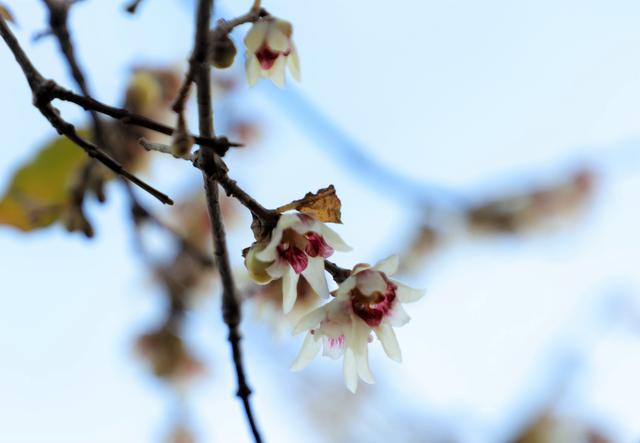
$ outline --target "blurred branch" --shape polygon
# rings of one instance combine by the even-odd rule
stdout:
[[[223,288],[222,304],[223,318],[229,330],[228,339],[231,345],[238,386],[237,394],[242,401],[247,419],[256,443],[263,441],[257,428],[249,399],[251,391],[247,383],[243,365],[240,343],[241,339],[239,328],[241,320],[241,311],[231,269],[219,201],[219,196],[216,178],[220,169],[227,171],[221,158],[211,151],[205,150],[199,154],[198,165],[203,174],[205,191],[212,230],[215,257]],[[199,0],[195,19],[196,27],[193,52],[191,57],[189,70],[194,72],[192,76],[187,75],[187,81],[191,76],[197,85],[199,126],[202,136],[214,137],[211,89],[211,69],[208,58],[209,54],[209,41],[208,36],[214,0]],[[182,109],[178,108],[176,112],[181,113]]]
[[[131,14],[135,14],[137,10],[137,9],[143,1],[144,0],[132,0],[125,8],[126,11]]]
[[[19,43],[9,28],[4,18],[0,16],[0,35],[8,46],[22,70],[34,96],[33,104],[59,133],[65,136],[87,152],[89,156],[98,160],[115,173],[124,177],[144,190],[165,204],[174,204],[169,197],[127,171],[121,164],[100,148],[84,139],[78,135],[73,125],[65,121],[60,115],[58,110],[51,105],[52,97],[50,91],[57,86],[53,81],[46,80],[34,66],[24,52]]]

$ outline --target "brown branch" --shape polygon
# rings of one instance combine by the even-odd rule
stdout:
[[[8,46],[21,68],[34,96],[34,105],[45,117],[56,130],[60,134],[65,136],[86,151],[89,156],[96,159],[117,174],[126,178],[152,195],[165,204],[174,204],[168,196],[149,185],[129,172],[118,162],[97,146],[85,140],[78,135],[74,126],[64,120],[59,114],[58,110],[51,105],[51,100],[48,92],[55,83],[46,80],[33,65],[23,50],[4,19],[0,15],[0,35]]]
[[[76,104],[87,110],[93,110],[106,115],[120,121],[125,124],[133,125],[146,128],[167,135],[174,135],[175,129],[173,128],[143,116],[132,113],[122,108],[113,107],[100,102],[93,98],[80,96],[56,84],[50,92],[52,98],[58,99]],[[212,149],[219,155],[224,156],[230,147],[240,147],[242,144],[230,142],[224,137],[216,138],[191,135],[195,143],[203,147]]]
[[[226,167],[220,158],[214,152],[204,151],[199,155],[198,165],[202,171],[209,215],[211,221],[215,256],[223,287],[222,308],[224,321],[229,329],[228,339],[231,346],[238,387],[237,395],[242,401],[246,417],[255,441],[260,443],[262,439],[256,425],[249,398],[251,393],[244,370],[240,343],[241,339],[239,328],[241,320],[241,311],[231,269],[219,201],[218,186],[216,180],[220,170],[226,171]],[[200,133],[208,137],[214,137],[210,69],[208,57],[208,35],[214,0],[199,0],[195,19],[196,23],[193,52],[191,58],[190,69],[193,70],[198,93],[198,109]]]
[[[325,270],[331,274],[335,282],[338,284],[342,283],[345,280],[351,275],[351,271],[347,269],[340,267],[334,263],[328,260],[325,260]]]

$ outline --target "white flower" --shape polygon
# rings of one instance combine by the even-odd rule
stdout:
[[[254,23],[244,40],[246,48],[246,65],[247,79],[250,86],[255,85],[259,77],[267,77],[280,87],[284,87],[285,77],[285,66],[288,66],[292,75],[296,80],[300,81],[300,73],[298,53],[291,39],[292,33],[292,26],[289,22],[269,16],[262,18]]]
[[[388,356],[397,362],[401,362],[401,353],[393,327],[402,326],[410,320],[401,304],[416,301],[424,295],[424,291],[410,288],[387,277],[397,271],[398,261],[396,256],[391,256],[372,267],[365,265],[356,266],[349,277],[341,283],[335,293],[335,299],[303,317],[294,330],[294,334],[308,330],[299,354],[292,366],[292,370],[302,370],[323,348],[323,355],[336,359],[344,355],[343,370],[346,387],[355,394],[359,378],[368,383],[374,382],[368,363],[368,345],[372,340],[372,331],[377,336]]]
[[[260,284],[265,284],[275,279],[282,278],[283,296],[283,310],[286,314],[292,309],[297,297],[297,286],[298,280],[301,274],[317,294],[325,298],[329,298],[329,292],[324,272],[324,259],[332,255],[334,250],[347,251],[351,249],[340,237],[337,233],[322,223],[305,214],[299,213],[281,215],[276,226],[271,233],[268,243],[256,243],[248,251],[245,258],[245,264],[253,280]]]

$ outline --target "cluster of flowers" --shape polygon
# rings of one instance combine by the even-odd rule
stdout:
[[[334,251],[347,251],[351,249],[338,234],[323,223],[303,213],[288,213],[280,216],[277,225],[266,239],[254,243],[248,250],[245,257],[245,264],[252,279],[259,284],[266,284],[275,279],[282,279],[284,312],[288,313],[296,303],[298,281],[301,275],[319,296],[328,299],[333,297],[329,302],[303,316],[293,330],[295,335],[307,331],[300,353],[292,366],[292,370],[302,370],[322,349],[324,355],[334,359],[343,358],[343,369],[346,386],[352,393],[356,391],[359,378],[368,383],[375,382],[368,363],[368,344],[373,341],[373,333],[379,339],[387,355],[395,361],[401,361],[401,353],[393,328],[406,324],[410,320],[402,305],[417,300],[423,296],[424,291],[410,288],[389,278],[398,268],[397,256],[392,256],[372,266],[361,264],[356,265],[345,280],[341,282],[336,290],[330,293],[325,275],[325,259],[331,256]]]

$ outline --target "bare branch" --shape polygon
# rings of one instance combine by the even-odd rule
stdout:
[[[229,331],[228,339],[231,346],[238,387],[237,394],[242,401],[247,419],[255,441],[260,443],[262,439],[256,425],[249,399],[251,391],[247,383],[243,365],[242,353],[240,344],[241,338],[239,327],[241,320],[241,311],[231,269],[219,201],[218,185],[216,179],[221,171],[227,172],[224,163],[213,151],[202,151],[198,158],[198,165],[203,173],[205,191],[212,230],[215,256],[223,287],[222,307],[223,317]],[[196,16],[196,28],[193,51],[190,61],[190,68],[194,73],[193,77],[197,85],[198,97],[198,109],[200,132],[203,136],[214,137],[212,107],[210,66],[208,59],[208,35],[214,0],[199,0]]]
[[[43,114],[58,133],[65,136],[85,150],[89,156],[96,159],[117,174],[126,178],[152,195],[165,204],[174,204],[168,196],[149,185],[129,172],[118,162],[97,146],[81,138],[77,133],[74,126],[64,120],[59,114],[58,110],[52,106],[49,92],[55,83],[46,80],[33,65],[24,52],[19,43],[9,28],[4,18],[0,17],[0,35],[8,46],[22,70],[34,96],[34,106]]]

